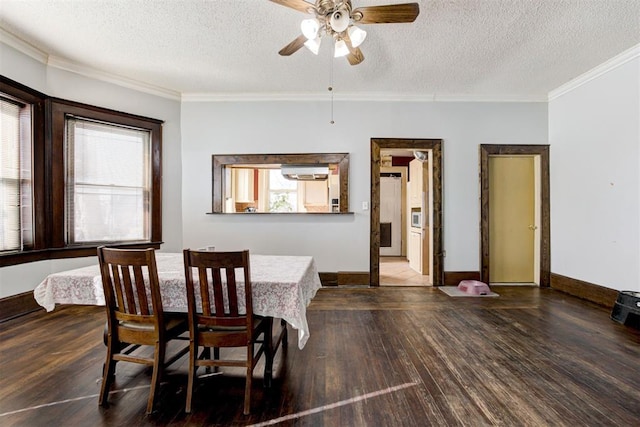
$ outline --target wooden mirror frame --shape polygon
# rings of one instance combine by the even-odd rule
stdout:
[[[349,153],[319,153],[317,154],[246,154],[212,155],[212,214],[224,213],[223,208],[224,181],[223,176],[225,166],[238,164],[247,165],[282,164],[310,165],[325,164],[337,164],[339,172],[339,185],[340,189],[339,214],[349,213]],[[336,212],[328,212],[325,214],[336,214]],[[303,212],[299,214],[309,214]],[[273,214],[282,214],[280,213],[270,213]]]

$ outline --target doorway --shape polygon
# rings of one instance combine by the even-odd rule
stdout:
[[[429,151],[432,165],[430,169],[432,175],[428,177],[432,190],[432,208],[429,216],[432,220],[431,227],[432,266],[429,272],[433,285],[438,286],[443,284],[443,243],[442,210],[442,139],[409,139],[377,138],[371,140],[371,195],[370,228],[370,286],[380,286],[380,279],[381,209],[380,197],[381,191],[381,183],[380,176],[381,160],[380,149],[399,149],[425,151]]]
[[[549,145],[480,145],[481,211],[480,232],[481,248],[481,280],[486,283],[531,283],[544,287],[550,286],[550,249],[549,174]]]

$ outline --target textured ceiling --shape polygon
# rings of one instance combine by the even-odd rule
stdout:
[[[545,98],[550,91],[628,49],[640,43],[640,0],[439,0],[419,1],[421,13],[413,24],[363,24],[369,35],[361,47],[365,57],[363,64],[351,67],[344,58],[333,59],[326,38],[317,57],[304,48],[289,57],[282,57],[276,52],[300,34],[299,25],[305,14],[265,0],[0,0],[0,25],[6,32],[48,54],[52,63],[68,64],[177,93],[246,96],[325,94],[332,78],[336,92],[365,96],[446,97]],[[354,7],[404,2],[396,0],[352,0]]]

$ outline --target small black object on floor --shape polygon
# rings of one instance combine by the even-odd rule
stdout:
[[[625,325],[640,329],[640,292],[626,291],[620,291],[619,293],[611,314],[611,319]]]

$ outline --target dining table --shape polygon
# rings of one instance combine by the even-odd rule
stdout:
[[[306,314],[306,308],[322,285],[313,257],[309,256],[266,255],[250,254],[250,266],[252,289],[252,304],[254,314],[266,317],[272,322],[275,317],[282,320],[284,337],[286,341],[286,327],[285,322],[298,332],[298,348],[303,349],[310,335]],[[100,270],[97,263],[89,266],[50,274],[34,289],[34,297],[37,303],[49,311],[55,310],[56,304],[89,305],[105,305],[105,300]],[[155,254],[162,301],[164,312],[188,312],[183,253],[163,253],[159,252]],[[274,353],[283,338],[282,333],[274,345]]]

